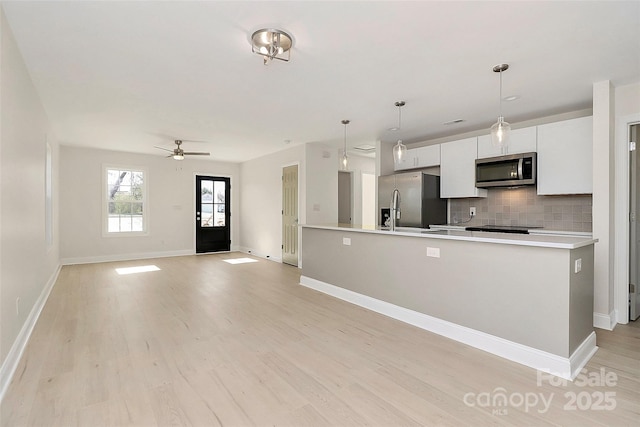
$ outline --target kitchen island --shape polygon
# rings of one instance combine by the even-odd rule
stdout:
[[[593,325],[593,246],[596,240],[586,237],[538,235],[525,235],[447,230],[399,230],[393,231],[336,225],[303,225],[302,230],[302,269],[301,284],[436,333],[540,370],[566,378],[574,378],[597,350]]]

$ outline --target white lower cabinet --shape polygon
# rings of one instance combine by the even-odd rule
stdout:
[[[475,187],[475,161],[477,157],[477,137],[476,137],[440,144],[441,198],[487,197],[487,189],[479,189]]]
[[[536,152],[537,148],[536,139],[536,126],[531,127],[518,129],[511,131],[509,138],[508,146],[503,148],[493,146],[492,144],[490,135],[483,135],[478,138],[478,159],[493,157],[510,154],[526,153],[531,152]]]
[[[592,117],[589,116],[537,126],[537,195],[588,194],[593,193],[593,125]]]

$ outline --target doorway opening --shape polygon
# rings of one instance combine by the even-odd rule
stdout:
[[[376,222],[376,179],[375,174],[369,173],[362,173],[362,221],[361,223],[363,227],[371,228],[375,228]]]
[[[352,206],[353,202],[352,193],[352,173],[345,171],[338,171],[338,223],[343,224],[352,224]]]
[[[231,242],[230,235],[231,226],[230,221],[230,177],[196,176],[195,196],[196,202],[195,210],[196,214],[195,222],[196,245],[196,253],[202,253],[230,251]]]

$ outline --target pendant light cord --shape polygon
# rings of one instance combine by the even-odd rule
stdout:
[[[346,147],[347,129],[347,123],[344,123],[344,153],[346,156]]]
[[[502,97],[503,99],[502,90],[502,69],[499,74],[500,74],[500,98],[499,103],[500,117],[503,117],[502,110]]]

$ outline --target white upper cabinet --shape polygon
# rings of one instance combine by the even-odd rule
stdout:
[[[487,189],[479,189],[475,187],[475,161],[477,157],[477,142],[478,138],[474,137],[440,144],[441,156],[440,170],[441,174],[441,198],[487,197]]]
[[[485,135],[478,137],[478,158],[486,158],[510,154],[514,154],[532,152],[536,152],[537,148],[536,141],[536,126],[513,130],[510,135],[508,146],[503,150],[499,147],[495,147],[492,145],[490,135]]]
[[[401,164],[395,163],[394,168],[395,171],[436,166],[440,165],[440,145],[433,145],[429,146],[410,149],[407,150],[406,156]]]
[[[593,190],[593,155],[592,151],[593,139],[593,125],[592,116],[579,118],[537,126],[537,194],[542,195],[581,194],[591,194]]]

